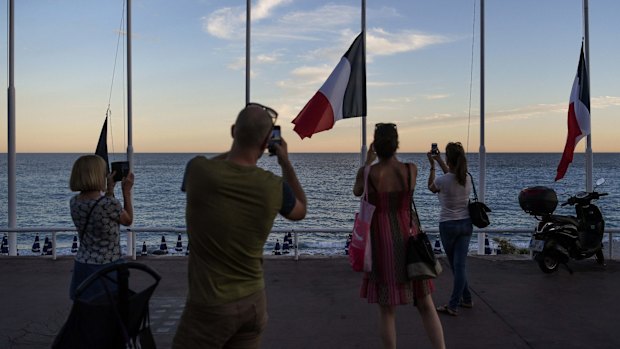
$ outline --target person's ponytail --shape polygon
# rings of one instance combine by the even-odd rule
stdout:
[[[460,185],[465,186],[467,178],[467,161],[464,150],[461,144],[458,142],[455,143],[451,142],[446,147],[446,154],[448,165],[453,171],[456,176],[457,181]]]
[[[460,185],[465,186],[467,177],[467,162],[464,153],[460,153],[462,154],[458,157],[455,172],[457,178],[457,181]]]

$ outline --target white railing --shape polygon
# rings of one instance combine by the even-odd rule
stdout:
[[[9,233],[52,233],[52,260],[57,260],[56,241],[56,237],[58,233],[76,233],[75,227],[29,227],[27,228],[0,228],[0,232]],[[314,233],[322,233],[345,234],[350,233],[350,228],[327,228],[325,229],[273,229],[270,233],[286,233],[291,232],[293,236],[293,259],[299,260],[299,234]],[[149,228],[143,227],[137,227],[127,228],[123,227],[120,231],[128,234],[128,241],[136,241],[137,234],[144,233],[185,233],[186,229],[182,228],[162,227]],[[497,228],[489,229],[478,229],[474,228],[474,233],[481,234],[531,234],[534,229],[501,229]],[[609,236],[607,259],[613,260],[613,234],[620,234],[620,229],[606,229],[605,233]],[[126,256],[136,260],[137,256],[136,246],[134,242],[128,249]],[[424,230],[431,234],[438,234],[438,228]],[[482,241],[482,238],[477,241]]]

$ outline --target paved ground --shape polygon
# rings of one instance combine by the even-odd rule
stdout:
[[[575,271],[572,276],[564,269],[552,275],[544,275],[532,261],[485,256],[468,258],[470,283],[475,295],[473,309],[463,309],[458,317],[441,316],[448,348],[620,348],[620,306],[617,301],[620,290],[620,263],[612,260],[604,271],[591,260],[571,263]],[[379,348],[376,307],[358,298],[360,275],[350,271],[346,259],[340,258],[306,258],[299,260],[267,258],[265,262],[268,299],[269,323],[261,348]],[[71,305],[67,293],[72,259],[65,257],[56,261],[39,257],[1,257],[0,262],[0,348],[48,348],[65,320]],[[158,348],[169,348],[185,300],[187,259],[182,257],[146,257],[138,260],[157,270],[162,276],[162,281],[151,301],[152,324]],[[414,307],[400,307],[397,312],[398,348],[430,348]],[[451,289],[451,275],[448,270],[436,281],[435,304],[446,303]]]

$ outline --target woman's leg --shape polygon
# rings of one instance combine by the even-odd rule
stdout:
[[[462,298],[462,303],[472,305],[472,295],[469,288],[468,282],[466,279],[465,284],[463,289]],[[466,274],[465,272],[465,278],[466,276],[467,272]]]
[[[394,306],[379,305],[380,311],[380,334],[382,341],[384,349],[396,349],[396,339],[395,316],[395,310]]]
[[[453,224],[454,221],[447,221],[439,223],[439,227],[440,235],[442,244],[446,254],[453,276],[453,295],[454,293],[454,286],[456,283],[455,260],[455,248],[457,232],[455,230]],[[457,311],[457,306],[452,306],[450,301],[449,308],[455,312]]]
[[[454,247],[454,235],[450,225],[450,221],[446,222],[441,222],[439,225],[440,238],[448,260],[451,270],[453,269]]]
[[[430,295],[427,295],[417,300],[417,308],[422,318],[423,324],[429,339],[435,349],[445,349],[445,343],[443,329],[432,299]]]
[[[469,293],[466,272],[466,262],[471,238],[471,234],[467,234],[465,231],[461,231],[458,238],[455,240],[454,247],[453,267],[454,277],[454,282],[453,289],[449,305],[450,309],[457,309],[458,306],[462,298],[466,301],[471,302],[471,294]]]

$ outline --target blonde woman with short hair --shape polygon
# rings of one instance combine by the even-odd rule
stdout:
[[[133,211],[131,195],[131,191],[134,181],[134,175],[130,172],[121,182],[124,206],[114,196],[114,172],[108,174],[107,163],[98,155],[85,155],[77,159],[73,166],[69,183],[71,191],[80,192],[71,198],[70,205],[72,219],[78,232],[80,244],[75,260],[70,289],[70,298],[75,300],[75,292],[78,286],[93,273],[108,265],[122,261],[121,256],[119,224],[130,226],[133,219]],[[103,291],[100,284],[94,284],[80,295],[81,300],[90,300],[96,298]],[[109,284],[110,289],[115,289],[115,284]]]

